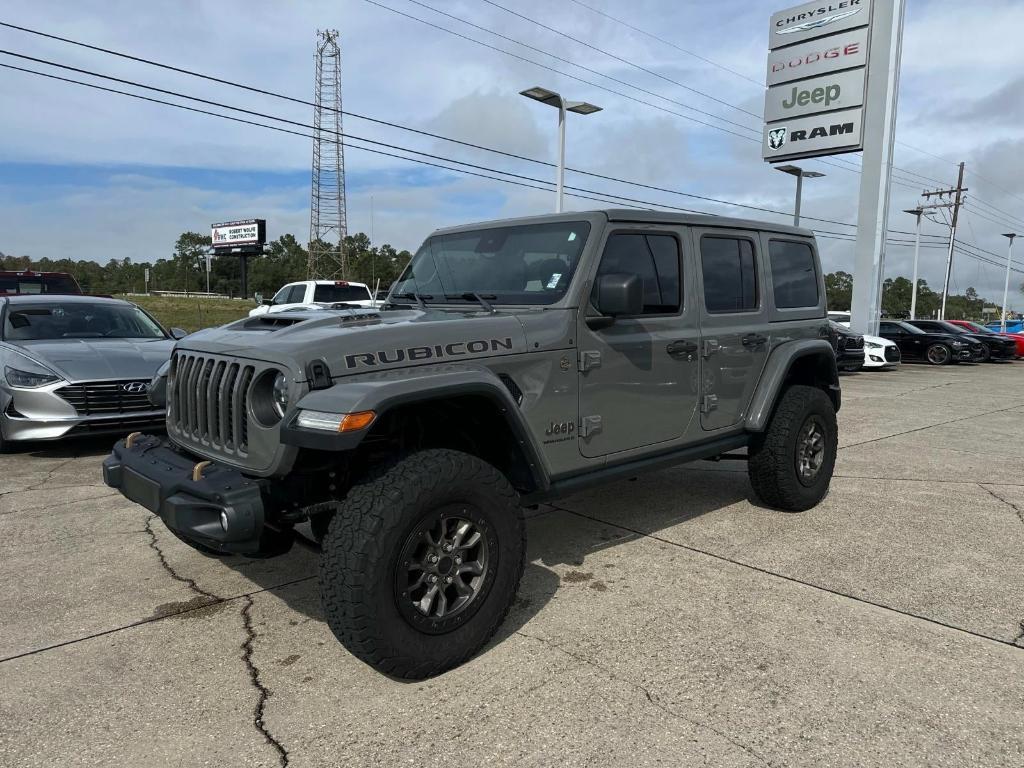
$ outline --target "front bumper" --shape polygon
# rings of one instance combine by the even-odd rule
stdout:
[[[138,435],[129,448],[124,440],[118,441],[103,463],[103,479],[107,485],[119,490],[126,498],[140,504],[159,516],[168,527],[185,538],[211,549],[225,553],[256,555],[268,553],[270,538],[279,543],[279,532],[267,530],[262,491],[259,482],[246,477],[236,470],[220,464],[203,462],[205,466],[197,470],[197,459],[176,450],[156,436]]]

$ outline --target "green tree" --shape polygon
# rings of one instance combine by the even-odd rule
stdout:
[[[850,310],[852,300],[853,276],[843,271],[832,273],[826,274],[824,280],[826,289],[827,307],[831,310]]]

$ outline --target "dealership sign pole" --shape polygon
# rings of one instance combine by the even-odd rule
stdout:
[[[828,0],[806,3],[774,14],[770,21],[763,144],[763,159],[772,163],[804,158],[820,157],[864,150],[858,217],[852,326],[862,332],[877,330],[894,128],[904,0]]]

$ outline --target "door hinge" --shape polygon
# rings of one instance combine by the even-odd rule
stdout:
[[[704,396],[703,396],[700,409],[702,413],[708,413],[718,408],[718,395],[709,394]]]
[[[588,371],[592,369],[601,367],[602,361],[601,352],[596,350],[581,351],[578,363],[579,371],[584,372]]]
[[[706,358],[720,350],[721,346],[717,340],[711,339],[706,339],[703,343],[703,347],[702,356]]]
[[[580,436],[585,438],[602,431],[602,417],[598,415],[587,416],[582,418],[579,432]]]

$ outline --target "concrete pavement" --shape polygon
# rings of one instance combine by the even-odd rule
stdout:
[[[752,504],[743,464],[702,462],[569,498],[531,517],[529,562],[514,610],[494,641],[467,665],[435,679],[407,684],[383,677],[347,655],[322,622],[316,590],[316,555],[301,549],[273,560],[209,559],[178,542],[158,520],[102,485],[98,472],[105,444],[64,445],[0,458],[0,766],[163,765],[422,766],[498,765],[519,766],[769,766],[1020,765],[1024,759],[1024,482],[1016,457],[1024,455],[1024,363],[932,369],[921,366],[844,377],[840,456],[830,496],[818,508],[795,516]]]

